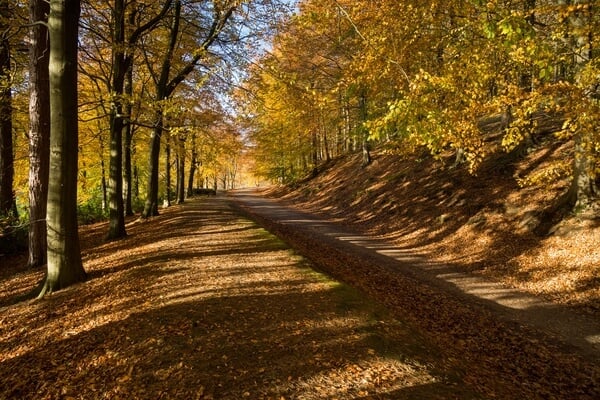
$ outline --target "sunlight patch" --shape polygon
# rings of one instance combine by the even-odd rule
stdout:
[[[314,376],[291,381],[288,386],[279,388],[281,394],[291,395],[295,398],[306,400],[329,398],[353,398],[392,393],[411,387],[435,383],[436,379],[423,367],[403,363],[397,360],[373,357],[373,359],[347,364],[338,368],[328,369]]]

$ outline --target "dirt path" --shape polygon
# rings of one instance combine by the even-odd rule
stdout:
[[[275,201],[261,197],[251,190],[234,192],[233,198],[242,209],[269,229],[277,234],[328,273],[356,287],[389,307],[396,315],[409,320],[439,346],[445,349],[447,357],[466,360],[477,368],[467,371],[465,379],[479,387],[490,396],[499,394],[503,398],[600,398],[600,322],[595,315],[577,314],[529,295],[439,264],[433,264],[405,249],[398,249],[382,241],[356,234],[335,224],[283,206]]]
[[[87,282],[38,300],[5,305],[35,285],[42,272],[28,271],[3,260],[0,282],[0,399],[367,399],[371,398],[410,399],[480,399],[495,389],[482,390],[463,372],[470,367],[461,360],[448,359],[444,351],[401,318],[394,318],[388,311],[352,289],[315,272],[308,261],[289,249],[287,245],[237,212],[226,199],[220,197],[193,201],[163,211],[161,215],[148,222],[130,221],[127,240],[105,243],[102,238],[106,231],[106,224],[83,228],[81,233],[84,265],[90,276]]]

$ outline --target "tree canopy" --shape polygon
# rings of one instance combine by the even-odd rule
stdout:
[[[595,196],[600,142],[598,136],[600,85],[597,33],[600,20],[594,1],[573,0],[477,1],[394,1],[380,0],[360,3],[344,0],[300,1],[298,12],[282,25],[269,53],[260,59],[251,70],[243,94],[259,173],[269,178],[290,181],[303,176],[319,163],[335,155],[358,150],[365,134],[369,143],[378,145],[398,154],[408,154],[426,149],[434,158],[453,150],[456,154],[454,165],[464,164],[469,173],[476,173],[482,162],[497,151],[524,152],[541,135],[574,143],[559,162],[516,178],[524,185],[538,185],[557,178],[570,177],[573,186],[560,202],[570,205],[586,206]]]

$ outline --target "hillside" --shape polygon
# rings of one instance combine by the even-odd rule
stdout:
[[[338,158],[327,164],[316,177],[293,185],[269,188],[268,195],[284,199],[295,206],[338,220],[356,230],[382,236],[398,245],[428,257],[433,261],[453,265],[472,272],[492,277],[505,283],[545,297],[552,301],[588,312],[598,312],[600,308],[600,254],[597,250],[600,239],[600,217],[596,214],[568,215],[558,219],[546,213],[567,186],[567,181],[557,181],[546,187],[519,187],[516,178],[568,152],[558,143],[553,147],[533,152],[517,162],[501,152],[481,166],[476,175],[471,175],[463,168],[449,168],[451,160],[440,161],[427,157],[401,157],[376,150],[373,163],[363,169],[359,155]]]

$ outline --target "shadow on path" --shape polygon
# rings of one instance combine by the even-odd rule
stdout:
[[[354,290],[315,272],[306,260],[293,252],[285,243],[236,212],[223,198],[213,198],[177,206],[149,222],[130,226],[130,236],[123,242],[99,243],[85,250],[89,281],[40,299],[0,308],[0,399],[330,399],[376,398],[437,399],[481,399],[477,389],[462,380],[461,372],[405,321],[391,317],[385,309]]]
[[[423,256],[411,253],[410,249],[399,249],[381,240],[350,232],[336,224],[282,205],[275,200],[262,197],[255,191],[250,189],[231,192],[231,198],[243,211],[286,241],[329,274],[356,287],[389,306],[401,315],[412,317],[415,323],[436,335],[447,336],[442,342],[456,345],[456,351],[477,359],[488,364],[498,373],[514,374],[514,379],[526,381],[533,378],[529,374],[540,375],[534,369],[542,365],[553,365],[557,374],[565,374],[560,369],[570,367],[561,360],[580,356],[592,365],[587,383],[595,393],[600,393],[597,380],[600,366],[600,321],[592,316],[576,313],[569,309],[549,303],[537,297],[463,271],[454,266],[435,263]],[[559,375],[553,376],[553,367],[548,367],[545,373],[548,380],[560,380]],[[576,368],[582,371],[581,379],[585,380],[584,367],[581,363]],[[506,352],[499,356],[493,352]]]

